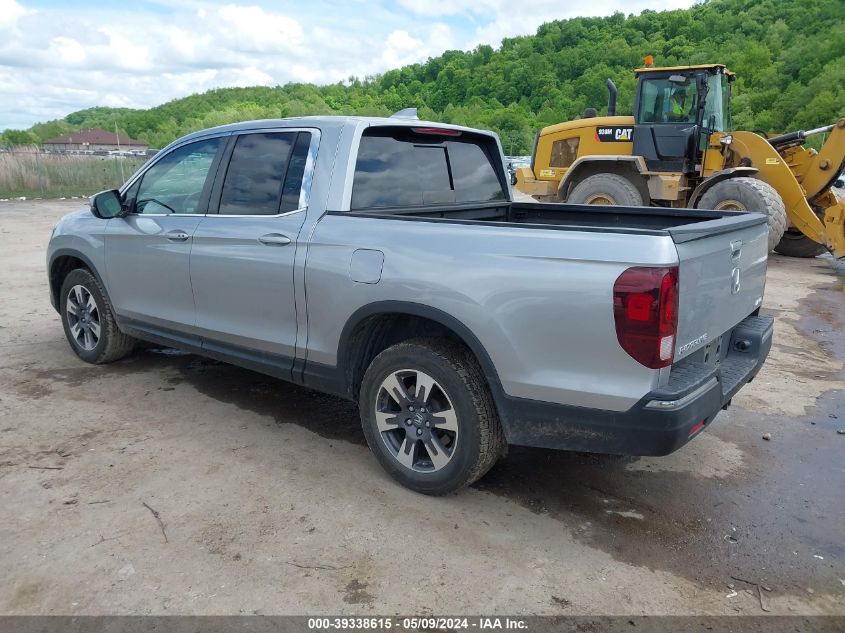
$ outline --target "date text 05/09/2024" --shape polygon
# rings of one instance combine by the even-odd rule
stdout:
[[[402,618],[382,617],[324,617],[320,618],[308,618],[308,629],[314,631],[359,630],[388,630],[392,629],[413,631],[422,630],[521,630],[528,629],[525,620],[503,617],[406,617]]]

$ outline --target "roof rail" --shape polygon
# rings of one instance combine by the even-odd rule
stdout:
[[[419,120],[416,107],[402,109],[391,115],[391,118],[402,118],[406,119]]]

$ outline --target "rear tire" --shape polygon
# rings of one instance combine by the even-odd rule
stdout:
[[[573,204],[613,205],[634,206],[643,206],[644,202],[641,194],[637,188],[626,178],[617,174],[605,173],[591,176],[578,183],[567,198],[566,202]]]
[[[794,228],[790,228],[784,234],[781,240],[774,248],[775,252],[785,256],[803,258],[812,258],[824,253],[827,249],[822,245],[814,241]]]
[[[764,213],[767,217],[769,231],[768,240],[768,246],[770,251],[774,249],[781,240],[788,225],[787,215],[783,201],[775,189],[770,185],[758,179],[747,177],[736,177],[716,183],[706,191],[697,204],[697,208],[740,212],[747,211]]]
[[[467,348],[458,343],[440,339],[422,338],[396,344],[380,353],[371,363],[363,379],[359,396],[359,406],[363,429],[368,445],[384,469],[401,484],[415,491],[430,495],[448,494],[472,483],[484,475],[504,451],[505,440],[489,387],[476,360]]]
[[[112,362],[127,356],[135,346],[136,340],[120,331],[115,320],[112,308],[103,288],[95,276],[88,269],[80,268],[72,271],[66,276],[62,284],[60,294],[60,313],[65,333],[71,348],[83,361],[94,364],[103,364]]]

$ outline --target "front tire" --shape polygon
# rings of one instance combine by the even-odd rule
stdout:
[[[457,343],[439,339],[415,339],[394,345],[377,355],[365,373],[360,392],[359,405],[363,429],[369,446],[384,469],[401,484],[415,491],[431,495],[445,495],[475,482],[491,468],[505,448],[504,437],[489,388],[477,362],[468,349]]]
[[[768,238],[768,247],[770,252],[776,247],[783,237],[788,225],[786,210],[782,199],[778,193],[771,185],[758,179],[747,177],[736,177],[716,183],[705,192],[697,204],[697,208],[731,211],[748,211],[766,213],[769,231]]]
[[[102,364],[112,362],[128,355],[134,347],[136,341],[119,330],[110,304],[101,285],[95,276],[88,269],[81,268],[71,271],[65,278],[60,289],[60,311],[63,327],[70,346],[80,359],[93,364]]]
[[[781,240],[774,248],[775,252],[785,256],[804,258],[812,258],[824,253],[827,249],[822,245],[814,241],[796,229],[790,228],[784,234]]]

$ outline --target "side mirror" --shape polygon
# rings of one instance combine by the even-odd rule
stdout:
[[[108,219],[121,216],[125,213],[125,209],[120,197],[119,190],[106,190],[93,195],[90,199],[90,208],[92,213],[97,217],[103,219]]]

